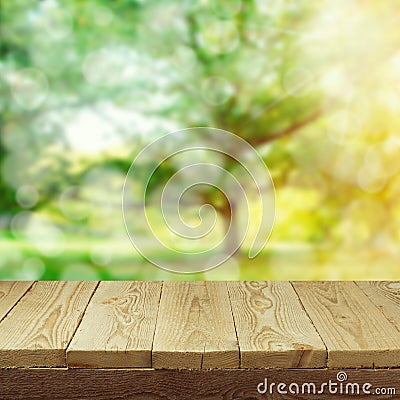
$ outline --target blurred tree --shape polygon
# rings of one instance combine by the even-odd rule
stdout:
[[[100,164],[126,173],[132,159],[142,147],[165,132],[188,126],[213,126],[233,132],[246,140],[260,151],[272,173],[277,188],[282,189],[277,198],[288,208],[282,237],[319,243],[328,237],[338,241],[346,241],[346,227],[341,220],[350,201],[362,201],[372,196],[378,204],[392,203],[395,190],[385,191],[386,184],[395,175],[398,162],[389,147],[398,149],[394,132],[400,125],[394,117],[398,111],[398,95],[387,80],[397,81],[399,72],[397,51],[399,42],[396,23],[396,2],[355,1],[338,3],[282,0],[267,2],[254,0],[165,2],[132,0],[105,1],[5,0],[1,3],[1,74],[0,89],[2,93],[0,159],[2,174],[0,185],[0,206],[3,213],[14,214],[22,208],[14,199],[19,187],[30,184],[37,187],[41,198],[32,209],[47,209],[70,185],[80,185]],[[226,200],[215,189],[202,193],[202,201],[213,204],[225,221],[233,220],[236,230],[241,228]],[[174,165],[159,166],[151,182],[153,193],[177,170]],[[365,218],[368,232],[378,225],[376,220]],[[309,199],[314,208],[295,206],[292,197],[300,204]],[[235,247],[238,235],[233,231],[229,246]],[[226,159],[224,169],[234,170],[235,164]],[[376,172],[370,175],[365,158],[374,166]],[[384,21],[386,32],[375,21]],[[294,141],[287,138],[301,131]],[[302,226],[295,229],[294,219]]]

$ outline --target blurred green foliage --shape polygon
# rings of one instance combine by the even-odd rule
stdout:
[[[1,1],[0,86],[1,135],[0,140],[0,279],[368,279],[399,278],[400,171],[400,33],[397,27],[398,2],[366,0],[313,1],[305,0],[201,0],[197,1],[93,0],[5,0]],[[269,244],[262,255],[250,261],[240,254],[221,267],[207,273],[189,276],[173,275],[149,265],[133,249],[124,230],[120,206],[122,185],[132,160],[145,145],[168,132],[190,126],[212,126],[236,133],[258,149],[272,173],[277,193],[277,221]],[[176,166],[167,163],[158,168],[149,185],[156,191],[176,170]],[[212,191],[208,202],[220,201]],[[138,187],[144,183],[138,175]]]

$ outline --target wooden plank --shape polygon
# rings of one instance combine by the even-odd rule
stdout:
[[[317,329],[328,349],[328,367],[337,368],[362,367],[391,367],[400,366],[400,336],[395,328],[374,305],[354,282],[293,282],[294,287],[313,323]]]
[[[101,282],[86,311],[78,330],[67,350],[67,365],[71,367],[151,367],[151,352],[161,291],[162,282]]]
[[[59,366],[66,366],[65,350],[80,321],[86,306],[97,284],[96,282],[64,282],[44,281],[35,283],[27,294],[17,304],[0,324],[0,367]]]
[[[231,302],[234,320],[238,337],[241,357],[241,368],[309,368],[324,367],[326,363],[326,349],[324,344],[303,308],[294,289],[289,282],[227,282],[228,291]]]
[[[161,298],[152,354],[154,368],[239,368],[239,354],[236,335],[226,286],[224,282],[164,282]]]
[[[0,370],[0,399],[5,400],[25,399],[34,400],[106,400],[168,400],[255,400],[270,399],[274,400],[319,399],[359,399],[363,400],[374,399],[400,399],[400,369],[378,370],[347,370],[348,379],[344,381],[341,389],[337,378],[338,370],[318,369],[232,370],[183,370],[91,369],[35,369],[6,369]],[[358,384],[360,395],[352,395],[352,385],[346,390],[346,383]],[[292,382],[299,386],[299,394],[289,393],[289,386]],[[375,395],[363,393],[363,386],[366,382],[372,385],[370,389]],[[261,394],[257,389],[259,384],[261,393],[265,386],[265,378],[272,393]],[[323,389],[323,394],[313,394],[314,388],[306,385],[302,390],[303,383],[314,383],[316,392]],[[332,390],[337,389],[337,393],[329,393],[329,381],[332,381]],[[376,389],[384,390],[386,394],[376,394]],[[298,390],[293,384],[290,388],[291,392]],[[278,392],[278,388],[282,391],[288,391],[287,395]],[[277,385],[282,382],[286,387]]]
[[[0,281],[0,322],[12,308],[28,290],[32,285],[34,281]]]
[[[390,322],[394,324],[400,332],[400,281],[364,281],[356,283],[376,306],[380,309]]]

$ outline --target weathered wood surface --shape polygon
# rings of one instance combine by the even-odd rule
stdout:
[[[347,370],[348,379],[343,383],[358,384],[360,389],[360,395],[352,395],[350,386],[346,395],[346,386],[340,394],[340,383],[337,379],[338,370],[316,369],[250,370],[159,370],[111,369],[6,369],[0,370],[0,399],[5,400],[25,399],[34,400],[159,400],[262,400],[268,399],[279,400],[312,399],[324,400],[337,398],[346,400],[353,399],[400,399],[400,369],[378,370]],[[305,383],[314,383],[318,392],[323,383],[327,384],[330,380],[337,385],[338,393],[330,394],[326,385],[323,394],[313,394],[313,386],[304,386],[304,395],[301,387]],[[280,390],[288,390],[290,383],[299,385],[299,394],[280,394],[277,389],[278,383],[285,383],[287,387]],[[272,394],[263,394],[258,392],[257,387],[261,384],[261,392],[264,388],[266,378],[269,386],[275,382]],[[371,394],[362,394],[362,388],[365,383],[371,383]],[[378,389],[391,392],[393,387],[395,394],[377,394]],[[292,386],[292,390],[296,390],[296,386]],[[312,394],[308,394],[309,387]]]
[[[393,325],[354,282],[294,282],[293,284],[306,310],[327,347],[328,353],[328,367],[337,368],[348,368],[395,367],[400,365],[400,337],[399,332]]]
[[[35,283],[8,314],[0,324],[0,367],[66,366],[65,352],[68,345],[73,336],[97,283],[93,282],[62,282],[44,281]]]
[[[239,368],[239,350],[226,286],[224,282],[164,282],[160,304],[159,313],[153,346],[153,368]]]
[[[146,282],[101,282],[87,309],[77,332],[67,350],[67,361],[69,367],[151,367],[151,353],[162,283],[158,282],[144,281]]]
[[[395,326],[400,333],[400,282],[396,281],[391,282],[385,281],[370,281],[368,282],[364,281],[362,282],[356,282],[357,284],[370,299]]]
[[[28,290],[32,286],[33,282],[31,281],[21,281],[17,282],[11,281],[0,281],[0,322],[12,308],[19,300]]]
[[[241,368],[293,368],[307,367],[311,368],[322,367],[326,366],[326,349],[324,344],[301,305],[296,293],[289,282],[227,282],[228,290],[238,337],[241,356]]]
[[[19,282],[0,282],[0,367],[46,367],[113,368],[200,369],[281,368],[383,368],[387,367],[400,368],[400,286],[398,282],[103,282]]]

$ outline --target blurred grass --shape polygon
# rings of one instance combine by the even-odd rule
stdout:
[[[77,279],[88,280],[201,280],[233,280],[237,279],[254,280],[332,280],[336,279],[355,280],[368,279],[372,280],[393,279],[400,279],[400,271],[397,258],[371,251],[346,252],[340,253],[310,246],[278,243],[272,244],[260,255],[251,261],[243,254],[233,258],[223,265],[205,273],[193,274],[177,274],[164,271],[152,265],[136,253],[128,240],[122,242],[111,242],[97,239],[85,240],[71,237],[67,239],[61,256],[53,257],[45,257],[28,241],[17,241],[3,232],[0,239],[0,280],[28,280],[33,279],[56,280],[73,280]],[[111,257],[103,266],[93,262],[92,248],[103,248]]]

